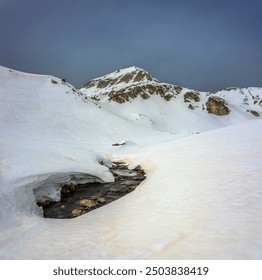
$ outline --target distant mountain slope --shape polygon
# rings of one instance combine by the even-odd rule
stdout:
[[[242,121],[257,118],[262,115],[262,88],[229,88],[213,92],[201,92],[187,88],[160,82],[145,70],[132,66],[92,80],[82,86],[79,90],[83,97],[89,97],[101,105],[122,117],[138,124],[144,125],[157,130],[175,133],[204,131],[227,125],[238,123]]]

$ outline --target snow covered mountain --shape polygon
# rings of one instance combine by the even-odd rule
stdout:
[[[245,120],[254,119],[261,116],[262,112],[262,88],[229,88],[222,90],[211,92],[203,92],[165,83],[161,83],[146,71],[136,67],[129,67],[90,81],[82,86],[79,90],[84,97],[90,97],[102,106],[122,117],[138,124],[145,125],[153,129],[162,131],[175,133],[204,131],[232,124],[236,124]]]
[[[0,258],[5,259],[165,259],[256,259],[262,258],[262,218],[261,189],[262,147],[261,88],[231,89],[207,93],[159,82],[144,70],[134,67],[124,69],[90,81],[79,90],[58,77],[28,74],[0,66]],[[120,199],[85,215],[69,220],[44,219],[41,208],[35,202],[42,197],[59,200],[61,185],[67,183],[110,182],[114,179],[108,168],[114,160],[123,160],[133,166],[139,164],[146,170],[147,178],[135,191]],[[117,142],[125,145],[116,146]]]

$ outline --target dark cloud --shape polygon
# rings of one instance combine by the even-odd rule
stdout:
[[[47,0],[1,0],[0,5],[0,32],[1,36],[0,53],[0,64],[9,67],[24,71],[54,75],[65,78],[72,83],[78,86],[88,80],[120,68],[136,65],[149,71],[161,81],[179,84],[202,90],[208,90],[230,86],[262,86],[260,75],[262,68],[262,40],[261,36],[262,18],[260,14],[262,2],[253,0],[248,1],[166,0],[159,1],[153,0],[110,0],[106,1],[98,0],[55,1]]]

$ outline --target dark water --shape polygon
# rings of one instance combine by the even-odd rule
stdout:
[[[61,188],[61,200],[58,202],[45,202],[38,205],[43,207],[44,217],[48,218],[67,219],[76,217],[87,213],[105,205],[117,199],[118,199],[134,190],[146,177],[144,172],[139,165],[134,169],[128,169],[128,166],[120,163],[109,169],[114,176],[116,182],[110,183],[90,183],[79,185],[66,185]]]

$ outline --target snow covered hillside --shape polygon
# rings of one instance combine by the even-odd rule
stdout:
[[[127,68],[88,82],[79,90],[65,81],[55,77],[22,73],[0,66],[0,259],[156,259],[161,258],[204,259],[262,259],[261,178],[260,173],[262,166],[262,119],[262,92],[261,88],[230,89],[209,93],[205,93],[159,82],[144,70],[134,67]],[[112,161],[121,159],[135,166],[140,163],[147,172],[147,178],[135,191],[120,199],[85,215],[69,220],[43,219],[42,208],[36,205],[36,200],[43,198],[59,200],[61,185],[65,183],[108,182],[115,180],[108,169]],[[125,144],[115,147],[115,142]]]

